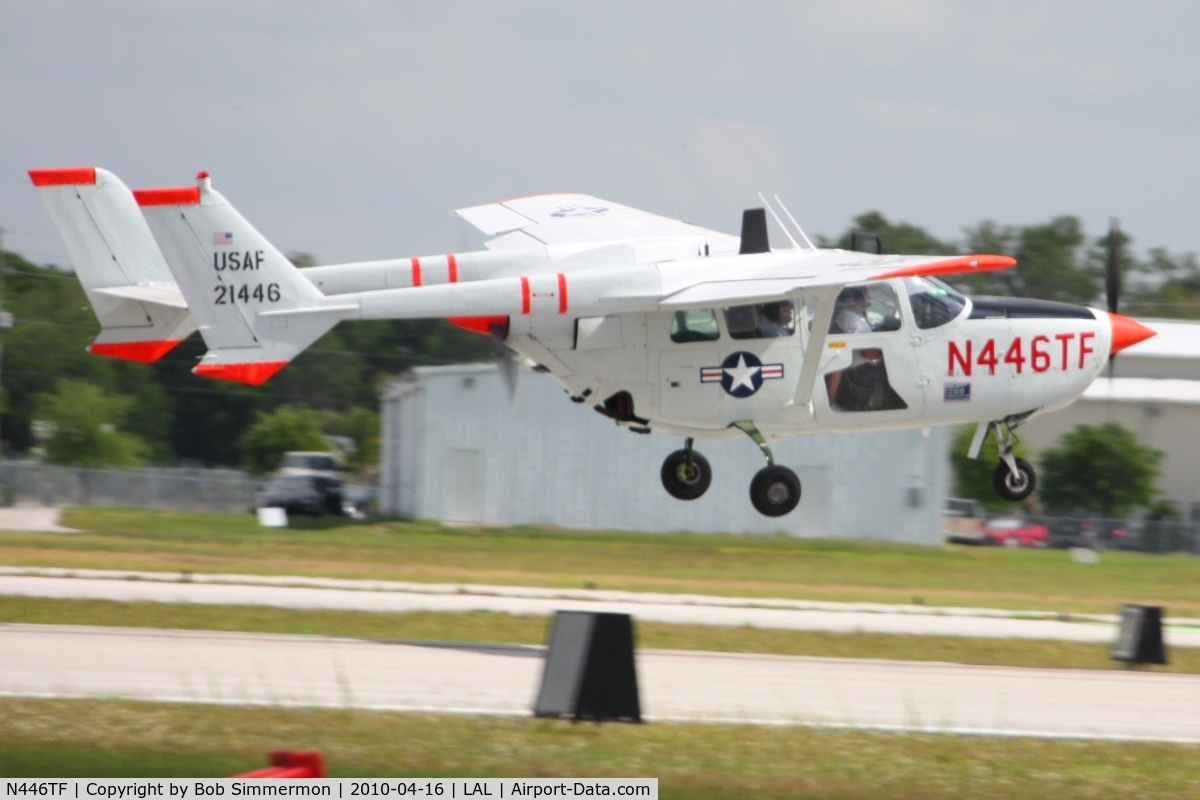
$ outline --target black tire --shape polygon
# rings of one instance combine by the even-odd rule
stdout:
[[[1018,502],[1026,499],[1033,493],[1036,487],[1036,474],[1034,469],[1025,459],[1017,458],[1015,460],[1020,476],[1014,476],[1005,462],[1001,461],[997,466],[993,474],[993,485],[995,490],[1000,497],[1011,502]]]
[[[801,497],[801,484],[795,473],[787,467],[776,465],[761,469],[751,481],[750,496],[755,509],[766,516],[775,517],[786,515],[796,507]]]
[[[661,471],[661,477],[664,488],[673,497],[683,500],[693,500],[702,496],[710,486],[712,477],[712,470],[706,458],[694,449],[691,453],[691,465],[688,464],[688,454],[686,450],[679,450],[672,453],[664,460]]]

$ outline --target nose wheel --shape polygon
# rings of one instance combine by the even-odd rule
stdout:
[[[1033,467],[1025,460],[1014,455],[1016,440],[1014,429],[1024,420],[1024,416],[980,423],[968,452],[968,458],[976,458],[988,433],[994,430],[1000,457],[1000,461],[993,473],[993,486],[998,495],[1006,501],[1015,502],[1023,501],[1032,495],[1036,487],[1036,473]]]
[[[705,457],[693,449],[693,440],[689,437],[685,442],[685,448],[672,453],[664,460],[661,471],[661,478],[665,489],[673,497],[683,500],[693,500],[702,496],[708,490],[712,477],[712,472],[709,463]]]
[[[997,466],[993,474],[993,486],[998,495],[1007,501],[1016,502],[1024,500],[1032,494],[1036,487],[1036,474],[1033,468],[1026,460],[1009,455],[1013,465],[1007,464],[1008,459],[1003,459]]]

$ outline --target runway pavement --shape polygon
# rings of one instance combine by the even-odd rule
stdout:
[[[228,604],[397,612],[421,610],[446,611],[486,610],[525,615],[549,615],[560,609],[629,613],[643,621],[806,630],[1109,642],[1115,638],[1116,617],[1104,615],[1073,615],[1065,621],[1050,613],[858,603],[842,603],[762,598],[746,598],[530,587],[345,580],[291,576],[223,575],[0,567],[0,595],[185,603]],[[1165,638],[1171,647],[1200,647],[1198,621],[1170,620]]]
[[[637,655],[643,710],[648,719],[820,725],[991,734],[1200,742],[1200,676],[1125,671],[1053,670],[925,663],[645,650]],[[108,697],[232,704],[290,705],[514,715],[529,715],[543,665],[539,647],[419,645],[342,638],[12,624],[0,626],[0,693],[20,696]]]

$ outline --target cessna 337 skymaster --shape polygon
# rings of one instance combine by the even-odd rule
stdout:
[[[1081,306],[1028,299],[963,296],[938,278],[1010,267],[1017,263],[1006,255],[902,256],[816,248],[786,211],[797,240],[764,198],[793,247],[770,249],[764,208],[745,211],[740,239],[583,195],[542,195],[463,209],[455,213],[491,237],[485,251],[298,270],[214,189],[206,172],[191,186],[132,192],[103,169],[32,170],[104,329],[92,352],[153,361],[197,326],[209,349],[194,371],[203,376],[261,384],[341,320],[441,318],[494,337],[556,378],[575,402],[586,403],[637,433],[663,432],[685,437],[685,447],[667,456],[660,475],[665,489],[680,500],[698,499],[711,483],[711,468],[692,442],[748,435],[768,462],[750,483],[751,502],[763,515],[780,516],[795,509],[802,491],[794,471],[775,463],[768,442],[792,434],[978,423],[970,454],[975,458],[987,434],[994,431],[1001,452],[993,484],[1010,501],[1028,498],[1037,482],[1031,465],[1013,455],[1014,429],[1031,416],[1067,406],[1097,377],[1113,354],[1155,334],[1116,312],[1115,258],[1111,259],[1108,313]],[[132,250],[142,261],[141,269],[121,268]]]

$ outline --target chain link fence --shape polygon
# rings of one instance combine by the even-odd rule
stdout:
[[[21,502],[52,506],[127,506],[169,510],[195,510],[243,512],[255,506],[255,497],[265,483],[237,470],[189,468],[92,469],[51,465],[36,461],[0,460],[0,503],[11,506]]]

